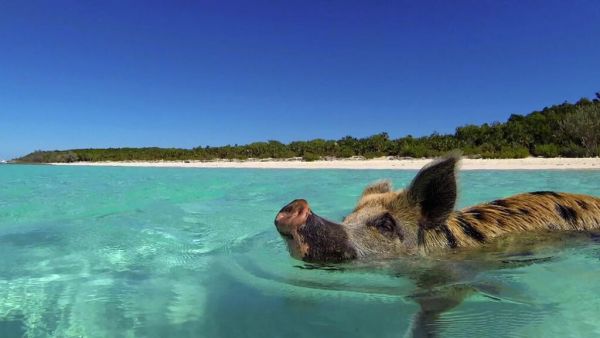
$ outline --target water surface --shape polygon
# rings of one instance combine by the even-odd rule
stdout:
[[[272,223],[275,213],[293,198],[305,197],[319,214],[338,221],[351,210],[364,185],[379,178],[390,178],[398,188],[408,183],[415,171],[193,169],[149,168],[69,167],[2,165],[0,169],[0,337],[308,337],[323,336],[334,337],[399,337],[409,332],[419,308],[411,297],[419,286],[392,262],[369,267],[346,267],[342,269],[314,269],[290,258]],[[538,263],[497,269],[480,269],[475,263],[456,267],[461,278],[448,283],[470,287],[473,291],[460,305],[440,316],[435,328],[442,337],[473,336],[525,336],[588,337],[600,335],[600,246],[592,241],[558,248]],[[554,190],[600,195],[600,171],[470,171],[460,173],[460,207],[525,191]]]

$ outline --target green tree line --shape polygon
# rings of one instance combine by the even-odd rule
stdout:
[[[139,148],[79,149],[48,151],[36,151],[15,160],[15,162],[37,163],[91,161],[119,161],[196,160],[266,158],[280,159],[298,157],[308,161],[329,157],[344,158],[359,156],[370,158],[381,156],[413,157],[417,158],[438,156],[454,149],[461,149],[466,156],[486,158],[521,158],[529,156],[558,157],[584,157],[600,155],[600,93],[596,93],[596,97],[592,100],[584,98],[575,103],[566,102],[524,115],[511,115],[506,122],[477,125],[467,125],[456,128],[455,134],[444,134],[434,133],[428,136],[420,137],[407,136],[392,140],[386,132],[363,138],[347,136],[337,140],[316,139],[308,141],[296,141],[286,144],[274,140],[243,145],[230,145],[215,147],[206,146],[189,149],[149,147]]]

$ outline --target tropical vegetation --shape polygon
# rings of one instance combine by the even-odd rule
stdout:
[[[75,149],[70,150],[36,151],[14,161],[36,163],[90,161],[156,161],[234,159],[242,160],[252,158],[261,159],[270,158],[274,159],[301,158],[307,161],[329,158],[347,158],[357,156],[368,158],[386,156],[419,158],[424,157],[434,157],[455,149],[461,149],[465,156],[487,158],[521,158],[531,156],[556,157],[587,157],[600,155],[600,93],[596,93],[596,97],[591,100],[584,97],[575,103],[566,102],[524,115],[511,114],[506,122],[485,123],[481,125],[468,125],[457,127],[454,134],[444,134],[434,133],[428,136],[420,137],[406,136],[393,139],[385,132],[363,138],[347,136],[337,140],[314,139],[307,141],[296,141],[286,144],[273,140],[242,145],[228,145],[216,147],[202,146],[190,149],[147,147],[139,148]]]

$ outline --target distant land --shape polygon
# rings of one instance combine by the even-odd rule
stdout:
[[[273,140],[242,145],[230,145],[215,147],[198,147],[190,149],[149,147],[139,148],[73,149],[68,150],[36,151],[11,161],[15,163],[63,163],[88,162],[155,161],[195,161],[300,158],[305,161],[313,161],[321,159],[361,157],[367,159],[385,156],[420,158],[429,158],[438,156],[455,149],[460,149],[466,157],[490,159],[510,158],[514,159],[532,156],[551,157],[596,157],[600,155],[600,91],[593,99],[583,98],[575,103],[565,102],[523,115],[512,114],[506,122],[497,122],[457,127],[454,134],[440,134],[436,133],[423,137],[414,137],[409,135],[396,139],[391,139],[385,132],[364,138],[347,137],[337,140],[316,139],[307,141],[296,141],[286,144]]]

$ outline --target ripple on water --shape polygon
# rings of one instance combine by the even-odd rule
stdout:
[[[339,218],[350,209],[366,183],[387,176],[399,186],[409,181],[414,173],[403,171],[350,171],[188,170],[145,168],[53,168],[12,166],[0,168],[0,257],[0,336],[25,335],[32,337],[111,337],[124,336],[163,337],[240,337],[293,336],[394,337],[408,333],[419,309],[414,296],[423,289],[415,282],[408,265],[391,262],[329,266],[308,265],[290,258],[285,245],[273,228],[273,216],[285,202],[303,196],[327,216]],[[453,264],[442,273],[452,273],[457,279],[440,278],[440,289],[461,285],[473,291],[460,305],[440,315],[434,325],[441,336],[523,336],[527,337],[568,336],[600,336],[598,317],[600,286],[597,266],[600,250],[597,243],[558,252],[552,260],[530,264],[503,265],[501,270],[482,268],[476,264]],[[600,192],[600,172],[485,172],[461,173],[461,206],[528,190],[559,190],[587,193]],[[441,273],[430,270],[433,278]]]

